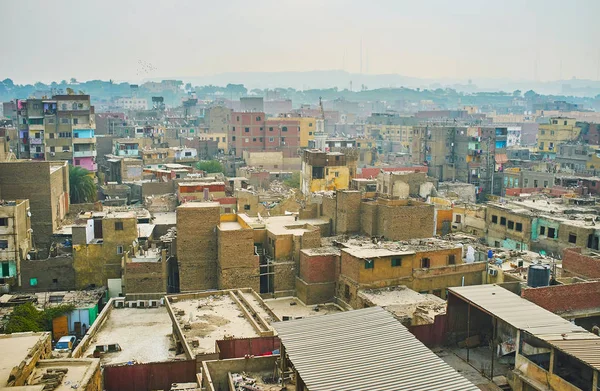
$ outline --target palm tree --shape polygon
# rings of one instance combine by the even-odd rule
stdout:
[[[81,167],[69,165],[70,200],[71,204],[93,202],[96,200],[97,192],[95,183],[93,178],[88,170]]]

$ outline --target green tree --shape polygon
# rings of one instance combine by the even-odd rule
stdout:
[[[208,161],[202,161],[196,164],[196,168],[200,170],[204,171],[208,173],[222,173],[224,172],[224,168],[222,164],[218,161],[216,160],[210,160]]]
[[[73,311],[76,307],[72,304],[50,307],[42,311],[36,309],[32,303],[26,303],[21,305],[16,306],[10,316],[5,328],[6,333],[28,332],[51,331],[52,329],[52,320],[65,314]]]
[[[285,180],[284,181],[284,185],[288,186],[289,187],[299,189],[300,187],[300,172],[298,171],[294,171],[291,176],[291,177]]]
[[[81,167],[69,166],[70,201],[72,204],[92,202],[96,201],[97,193],[96,187],[94,180],[89,171]]]

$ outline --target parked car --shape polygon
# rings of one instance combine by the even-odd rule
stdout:
[[[62,336],[56,344],[54,348],[54,352],[59,353],[68,353],[72,351],[75,347],[76,343],[76,337],[74,336]]]

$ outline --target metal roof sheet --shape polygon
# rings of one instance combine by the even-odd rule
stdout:
[[[419,341],[391,314],[379,306],[336,314],[275,323],[274,326],[291,361],[309,390],[314,391],[406,390],[435,391],[441,390],[452,391],[477,391],[476,387],[444,362]]]
[[[600,337],[537,305],[524,299],[517,295],[497,285],[481,285],[474,286],[449,288],[449,291],[485,311],[519,329],[525,331],[546,342],[569,355],[600,371]]]

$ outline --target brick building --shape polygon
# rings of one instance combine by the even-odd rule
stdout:
[[[19,200],[15,201],[0,201],[0,279],[8,282],[12,285],[22,286],[22,279],[21,270],[23,261],[27,259],[29,251],[32,247],[32,241],[29,200]]]
[[[13,162],[0,162],[0,197],[7,200],[28,199],[31,215],[31,227],[33,231],[34,242],[40,258],[46,258],[53,233],[60,228],[69,209],[69,181],[68,164],[64,162],[49,162],[13,161]]]

